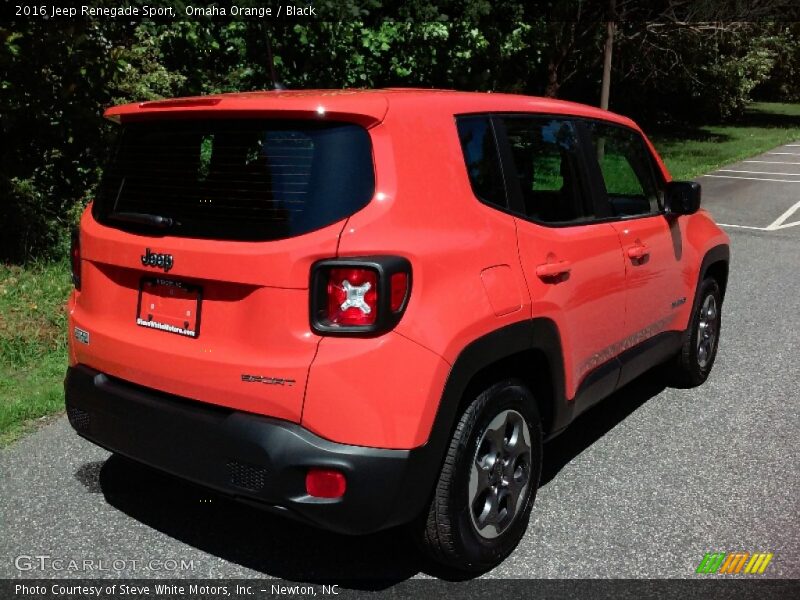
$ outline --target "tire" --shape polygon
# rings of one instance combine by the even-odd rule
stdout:
[[[690,388],[699,386],[706,381],[713,367],[718,349],[721,326],[721,310],[722,302],[721,293],[718,283],[713,278],[705,278],[699,287],[689,326],[684,335],[684,341],[680,351],[668,367],[667,374],[670,385],[680,388]]]
[[[457,425],[428,509],[423,515],[417,529],[417,540],[423,552],[436,562],[463,572],[483,572],[499,564],[513,551],[526,531],[541,472],[542,436],[540,419],[533,395],[525,385],[517,380],[510,379],[495,384],[478,395],[465,410]]]

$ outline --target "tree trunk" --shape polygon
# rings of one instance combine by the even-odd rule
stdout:
[[[612,61],[613,43],[615,28],[615,24],[612,20],[607,23],[607,36],[604,49],[604,58],[600,105],[602,109],[607,110],[609,106],[611,71]]]
[[[545,92],[545,97],[556,98],[557,96],[559,87],[560,87],[559,81],[558,66],[554,61],[549,61],[547,69],[548,77]]]
[[[603,73],[601,87],[601,92],[600,107],[605,110],[609,108],[610,86],[613,45],[615,30],[615,22],[612,20],[607,21],[607,35],[604,48],[604,56]],[[615,11],[615,0],[609,0],[609,10],[610,8],[609,18],[613,19]]]

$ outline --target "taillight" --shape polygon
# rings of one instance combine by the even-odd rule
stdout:
[[[411,285],[411,266],[408,260],[394,256],[374,256],[354,258],[325,260],[316,263],[312,268],[310,293],[311,297],[311,325],[315,332],[325,334],[378,334],[389,330],[395,326],[400,319],[408,303]]]
[[[391,296],[390,307],[392,311],[396,311],[400,310],[404,303],[408,292],[408,286],[409,274],[404,272],[392,274],[390,278],[390,294]]]
[[[377,301],[378,296],[377,283],[377,272],[368,268],[333,268],[328,271],[327,296],[328,305],[326,318],[332,325],[349,326],[358,326],[371,325],[375,323],[378,310]]]
[[[81,290],[81,259],[80,236],[78,231],[73,231],[70,252],[70,257],[72,276],[72,282],[77,290]]]

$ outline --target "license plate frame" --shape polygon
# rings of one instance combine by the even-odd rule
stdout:
[[[160,277],[143,277],[140,281],[135,322],[139,326],[195,339],[199,337],[202,311],[202,287],[178,280]]]

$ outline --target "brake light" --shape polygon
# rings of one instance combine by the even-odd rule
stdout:
[[[312,268],[310,292],[311,300],[311,326],[317,333],[350,335],[383,333],[394,327],[400,319],[408,303],[411,286],[411,265],[405,258],[394,256],[374,256],[318,261]]]
[[[327,318],[330,323],[345,326],[361,326],[375,323],[378,310],[377,301],[377,271],[365,268],[349,268],[345,269],[335,268],[329,271],[327,288],[328,306]]]
[[[344,474],[337,470],[332,469],[312,468],[307,472],[306,479],[306,492],[311,496],[321,498],[340,498],[345,494],[346,488],[346,479]]]
[[[75,231],[72,236],[70,252],[70,257],[72,276],[72,282],[77,290],[81,290],[81,260],[80,237],[79,232]]]

